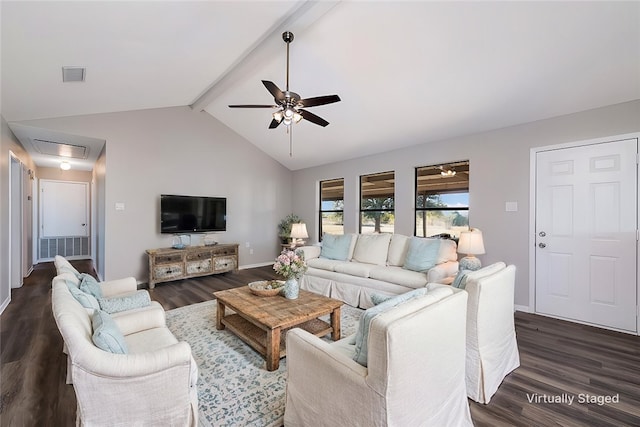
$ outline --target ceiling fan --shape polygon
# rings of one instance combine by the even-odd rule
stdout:
[[[330,122],[302,108],[306,108],[338,102],[342,99],[337,95],[328,95],[302,99],[299,94],[289,90],[289,44],[294,40],[294,33],[287,31],[282,34],[283,39],[286,44],[287,66],[286,71],[286,87],[284,91],[280,90],[277,85],[270,81],[262,80],[263,84],[270,93],[274,97],[275,105],[229,105],[230,108],[274,108],[278,109],[272,115],[272,120],[269,126],[270,130],[276,128],[282,123],[286,126],[288,131],[291,124],[296,123],[303,119],[323,127],[327,126]]]

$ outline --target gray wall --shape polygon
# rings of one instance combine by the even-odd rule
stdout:
[[[4,118],[0,116],[0,228],[0,311],[2,311],[10,299],[11,292],[10,275],[10,255],[9,238],[10,234],[9,209],[10,191],[9,187],[10,163],[9,153],[12,152],[28,168],[35,170],[35,166],[29,156],[10,130]],[[21,256],[21,254],[16,254],[16,256]]]
[[[104,226],[104,231],[98,231],[98,267],[104,270],[104,280],[132,276],[146,283],[148,270],[145,249],[171,246],[172,236],[159,234],[159,197],[162,193],[227,197],[227,231],[216,235],[218,242],[235,242],[240,244],[240,265],[247,266],[270,263],[278,253],[277,224],[291,209],[291,172],[208,114],[195,112],[186,106],[160,109],[37,120],[22,122],[27,125],[106,140],[106,154],[96,167],[98,200],[104,200],[104,218],[98,227]],[[115,203],[125,203],[125,211],[115,211]],[[201,235],[193,235],[192,244],[200,244]],[[100,260],[100,245],[104,246],[104,265]],[[252,248],[244,247],[247,241]],[[104,185],[104,197],[100,192]]]
[[[414,227],[414,167],[468,159],[470,163],[470,226],[482,229],[487,253],[480,257],[484,265],[500,260],[517,265],[515,304],[529,307],[529,218],[530,148],[635,132],[640,131],[640,100],[631,102],[463,137],[423,144],[382,154],[296,171],[293,175],[293,211],[304,219],[308,226],[311,241],[318,241],[318,181],[327,179],[345,178],[345,232],[358,232],[358,219],[359,175],[392,170],[396,173],[395,232],[412,236]],[[506,201],[518,203],[518,212],[505,212]]]

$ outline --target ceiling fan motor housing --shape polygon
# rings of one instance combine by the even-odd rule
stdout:
[[[294,35],[293,33],[289,31],[285,31],[282,35],[283,40],[287,43],[291,43],[294,39]]]

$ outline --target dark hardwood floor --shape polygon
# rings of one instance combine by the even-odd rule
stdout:
[[[475,426],[640,426],[640,337],[633,336],[529,314],[517,312],[516,325],[522,366],[507,377],[488,405],[482,405],[469,401]],[[62,352],[62,341],[51,313],[50,283],[55,271],[51,263],[37,265],[23,287],[12,291],[12,301],[0,318],[0,426],[74,426],[76,402],[72,386],[65,384],[66,359]],[[158,284],[150,295],[167,310],[211,299],[214,291],[245,285],[250,281],[276,277],[271,267],[267,266],[238,272],[162,284]],[[74,261],[79,271],[93,272],[91,264],[86,261]],[[600,404],[599,400],[613,398],[614,402]]]

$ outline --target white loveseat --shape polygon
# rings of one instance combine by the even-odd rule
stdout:
[[[73,281],[76,276],[68,270],[63,261],[57,260],[56,265],[60,273],[52,280],[52,307],[54,318],[64,341],[69,363],[67,376],[68,384],[72,382],[77,399],[77,425],[89,426],[116,425],[135,425],[144,426],[167,425],[196,426],[198,417],[197,377],[198,371],[188,343],[178,341],[166,326],[164,309],[157,303],[153,302],[148,306],[116,313],[111,315],[128,348],[127,354],[115,354],[98,348],[93,341],[94,330],[92,320],[94,310],[83,307],[72,294],[66,281]],[[121,295],[135,291],[136,283],[133,278],[99,283],[105,296]]]
[[[357,350],[356,339],[353,335],[333,343],[329,343],[301,329],[292,329],[286,336],[287,358],[287,385],[284,424],[288,427],[330,427],[342,425],[390,427],[423,426],[472,426],[465,386],[465,320],[467,309],[467,293],[445,285],[429,284],[426,295],[414,298],[372,317],[368,331],[368,361],[366,367],[353,360]]]
[[[398,295],[424,286],[428,283],[451,283],[457,274],[458,266],[456,244],[453,240],[443,239],[411,237],[399,234],[348,234],[343,237],[351,240],[344,259],[329,259],[323,255],[323,246],[305,246],[301,248],[304,252],[306,261],[309,268],[300,281],[300,288],[341,300],[354,307],[368,308],[372,306],[371,295],[375,294],[388,295]],[[417,242],[432,241],[437,243],[439,247],[433,267],[425,271],[416,271],[407,268],[406,262],[412,246],[412,239]]]

